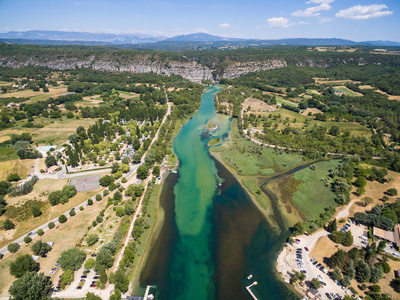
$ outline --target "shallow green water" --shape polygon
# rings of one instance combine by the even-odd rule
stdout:
[[[211,87],[203,95],[200,111],[180,130],[174,142],[174,150],[180,160],[179,178],[175,175],[170,176],[165,183],[161,196],[161,203],[166,213],[166,217],[159,238],[152,247],[149,259],[141,275],[140,282],[143,288],[146,284],[157,285],[159,293],[156,299],[176,300],[251,299],[244,287],[252,282],[245,279],[250,272],[260,284],[252,290],[263,299],[296,299],[277,278],[274,269],[274,262],[278,251],[287,235],[285,231],[279,236],[274,235],[265,220],[235,179],[224,167],[211,159],[206,146],[210,137],[204,130],[206,123],[210,119],[219,126],[212,136],[224,138],[231,128],[228,117],[216,116],[213,99],[219,88]]]

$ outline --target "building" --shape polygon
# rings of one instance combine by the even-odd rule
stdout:
[[[385,240],[389,242],[394,243],[398,246],[400,247],[400,226],[399,224],[395,226],[394,231],[389,231],[374,227],[373,232],[374,237],[378,238],[382,240]]]
[[[50,174],[55,174],[57,169],[60,167],[58,165],[54,165],[50,167],[45,171]]]

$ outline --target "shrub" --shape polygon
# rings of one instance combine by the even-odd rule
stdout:
[[[26,242],[27,244],[31,242],[32,240],[29,236],[25,236],[23,240],[25,244]]]
[[[7,250],[12,253],[16,253],[20,248],[20,245],[17,243],[12,243],[7,246]]]
[[[89,199],[88,201],[88,205],[93,205],[93,200]]]
[[[79,207],[80,211],[83,211],[85,209],[83,208],[85,207],[81,206]]]
[[[37,233],[39,236],[43,236],[44,232],[42,229],[39,229],[38,228]]]
[[[87,244],[90,246],[94,245],[98,240],[99,238],[100,237],[96,234],[93,233],[89,235],[86,239]]]
[[[14,229],[15,228],[15,224],[10,220],[8,219],[4,221],[3,225],[3,229],[8,230]]]
[[[75,210],[71,210],[69,213],[69,214],[71,217],[76,215],[76,214]]]
[[[127,181],[128,180],[124,177],[122,177],[121,181],[122,183],[126,183]]]
[[[103,192],[103,196],[108,196],[109,195],[109,191],[108,190],[104,190]]]
[[[96,222],[98,223],[102,223],[103,222],[103,218],[101,216],[97,216],[96,218]]]
[[[41,215],[42,213],[39,206],[37,205],[32,205],[31,208],[31,212],[34,217],[37,217]]]
[[[54,222],[50,222],[48,225],[49,229],[53,229],[55,226]]]
[[[67,221],[67,217],[64,215],[60,215],[58,219],[58,220],[61,224],[66,222]]]
[[[97,226],[97,222],[95,221],[93,221],[92,224],[93,227]]]
[[[95,198],[96,198],[97,201],[101,201],[102,197],[100,194],[97,194]]]
[[[21,179],[19,175],[15,173],[12,173],[7,176],[7,181],[11,182],[15,181],[19,181]]]

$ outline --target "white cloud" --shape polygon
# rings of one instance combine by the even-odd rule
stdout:
[[[328,4],[333,1],[328,0],[324,1],[325,0],[313,0],[306,3],[320,3],[320,5],[315,6],[307,8],[304,10],[298,10],[290,14],[293,16],[304,17],[309,17],[318,16],[320,15],[319,11],[326,10],[330,10],[331,8],[332,7]],[[320,2],[315,2],[318,1]]]
[[[351,19],[359,20],[380,17],[390,15],[394,12],[392,11],[386,10],[384,10],[388,8],[385,4],[377,5],[379,4],[374,4],[368,6],[358,5],[351,7],[347,9],[341,10],[337,13],[336,12],[336,17],[341,17]]]
[[[266,21],[270,27],[279,27],[286,28],[290,26],[294,25],[294,23],[290,23],[290,22],[287,18],[279,17],[274,17],[272,18],[271,18]]]
[[[198,32],[203,33],[209,33],[209,31],[207,29],[203,28],[196,28],[192,29],[192,31],[198,33]]]
[[[226,23],[222,23],[224,24],[220,24],[219,27],[224,28],[231,28],[234,26],[232,24]]]
[[[332,18],[324,17],[323,17],[317,22],[321,24],[329,22],[333,19]]]
[[[309,24],[309,22],[301,21],[296,24],[298,25],[305,25]]]

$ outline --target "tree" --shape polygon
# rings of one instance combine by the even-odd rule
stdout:
[[[350,277],[346,276],[343,276],[343,278],[342,282],[343,286],[348,287],[351,285],[351,281]]]
[[[3,228],[6,230],[10,230],[15,228],[15,226],[14,224],[11,220],[7,219],[6,219],[3,224]]]
[[[11,243],[7,246],[7,250],[12,253],[16,253],[19,250],[20,246],[18,243],[14,242],[15,243]]]
[[[397,196],[398,194],[398,193],[397,189],[393,188],[389,189],[385,192],[386,195],[391,196]]]
[[[298,222],[294,225],[293,230],[293,235],[295,236],[300,235],[304,233],[304,224],[302,222]]]
[[[25,244],[26,242],[27,244],[31,242],[32,241],[31,237],[27,236],[25,236],[23,240]]]
[[[90,259],[87,259],[84,265],[84,268],[87,269],[92,269],[94,266],[96,261],[92,258],[88,258]]]
[[[66,222],[67,221],[67,217],[66,216],[62,214],[63,215],[60,215],[58,219],[59,223],[61,223],[61,224]]]
[[[135,207],[133,202],[131,201],[129,201],[125,203],[125,211],[126,215],[132,215],[135,211]]]
[[[370,282],[372,283],[376,283],[380,281],[381,278],[382,280],[383,274],[383,270],[380,265],[376,265],[369,268],[371,269],[371,273]]]
[[[391,281],[391,285],[396,292],[399,293],[400,293],[400,278],[396,278]]]
[[[77,248],[72,248],[62,252],[60,257],[59,259],[59,263],[61,267],[64,271],[70,269],[72,270],[79,269],[82,265],[85,260],[86,256],[85,252],[80,250]]]
[[[22,277],[14,281],[12,285],[9,290],[10,296],[11,294],[10,300],[50,300],[52,292],[52,282],[42,273],[38,274],[35,272],[26,272]]]
[[[41,241],[42,240],[39,240],[32,244],[31,249],[35,255],[39,256],[43,256],[50,251],[51,251],[51,247],[50,245],[46,243]]]
[[[32,205],[31,208],[31,212],[34,217],[37,217],[41,215],[42,213],[39,206],[37,205]]]
[[[22,277],[26,272],[35,271],[36,273],[37,269],[37,264],[29,254],[25,254],[20,256],[14,261],[10,263],[10,274],[13,275],[18,278]]]
[[[125,211],[124,207],[120,206],[117,206],[115,212],[116,210],[116,216],[121,217],[125,215]]]
[[[55,226],[54,222],[49,222],[48,227],[49,229],[53,229]]]
[[[330,129],[328,133],[333,136],[338,136],[340,134],[340,130],[338,126],[337,125],[333,125]]]
[[[322,286],[320,281],[318,280],[320,279],[314,278],[311,280],[311,285],[316,289],[320,288]]]
[[[377,253],[380,253],[378,254],[382,253],[386,246],[386,241],[384,240],[382,241],[380,241],[378,246],[377,249]]]
[[[86,300],[102,300],[101,297],[98,296],[93,293],[90,293],[90,292],[86,294]]]
[[[102,269],[99,274],[99,277],[100,283],[105,284],[106,284],[108,279],[106,271],[103,269]]]
[[[120,201],[122,199],[122,195],[120,191],[116,191],[113,196],[113,199],[117,201]]]
[[[88,205],[93,205],[93,200],[92,199],[88,199]]]
[[[332,277],[333,279],[338,281],[342,280],[342,278],[343,276],[341,271],[337,268],[336,267],[332,273]]]
[[[362,200],[364,201],[364,205],[365,207],[368,206],[368,205],[373,203],[374,201],[372,198],[368,197],[364,197]]]
[[[61,280],[61,284],[66,285],[67,285],[71,284],[74,280],[74,271],[70,269],[68,269],[62,274],[60,280]]]
[[[367,263],[366,263],[362,260],[360,260],[356,269],[356,278],[358,282],[363,283],[365,282],[369,282],[371,275],[371,271]]]
[[[69,213],[69,214],[71,217],[76,215],[76,214],[75,210],[71,210]]]
[[[160,170],[161,172],[160,166],[155,166],[154,165],[153,170],[152,172],[155,177],[159,177],[160,175]]]
[[[337,231],[337,226],[336,219],[333,219],[331,222],[330,221],[326,227],[326,229],[327,231],[333,233],[331,232]]]
[[[97,194],[95,198],[96,198],[96,201],[101,201],[102,197],[100,194]]]
[[[137,170],[137,177],[142,180],[146,179],[147,178],[149,174],[149,170],[148,169],[145,165],[141,165]]]
[[[103,185],[101,186],[106,187],[110,185],[114,180],[114,178],[113,177],[109,175],[104,175],[106,176],[101,177],[99,181],[100,185]]]
[[[11,182],[16,181],[17,181],[21,180],[20,176],[18,174],[14,173],[10,173],[7,177],[7,181]]]
[[[48,199],[51,205],[53,206],[59,204],[61,196],[61,191],[57,190],[52,192],[48,195]]]
[[[90,234],[86,239],[86,243],[87,241],[88,246],[92,246],[93,245],[98,241],[99,237],[97,234],[94,233]]]
[[[37,232],[37,233],[39,236],[43,236],[44,235],[44,231],[42,229],[38,229]]]
[[[108,249],[103,246],[98,253],[96,258],[96,262],[102,266],[107,269],[113,266],[114,260],[112,252]]]
[[[380,262],[376,264],[380,266],[381,266],[384,273],[386,274],[390,273],[391,269],[390,265],[385,261],[380,261]]]
[[[344,250],[340,249],[332,255],[329,259],[329,266],[332,268],[339,267],[337,268],[342,268],[344,264],[345,260],[346,253]]]
[[[364,187],[366,186],[367,182],[367,180],[363,177],[357,177],[357,178],[354,183],[357,187],[365,188]]]
[[[349,246],[353,245],[354,240],[353,239],[353,235],[352,237],[351,231],[348,231],[344,233],[342,243],[345,246]]]
[[[52,155],[48,155],[45,160],[46,167],[48,168],[52,166],[57,164],[57,162],[56,158]]]

